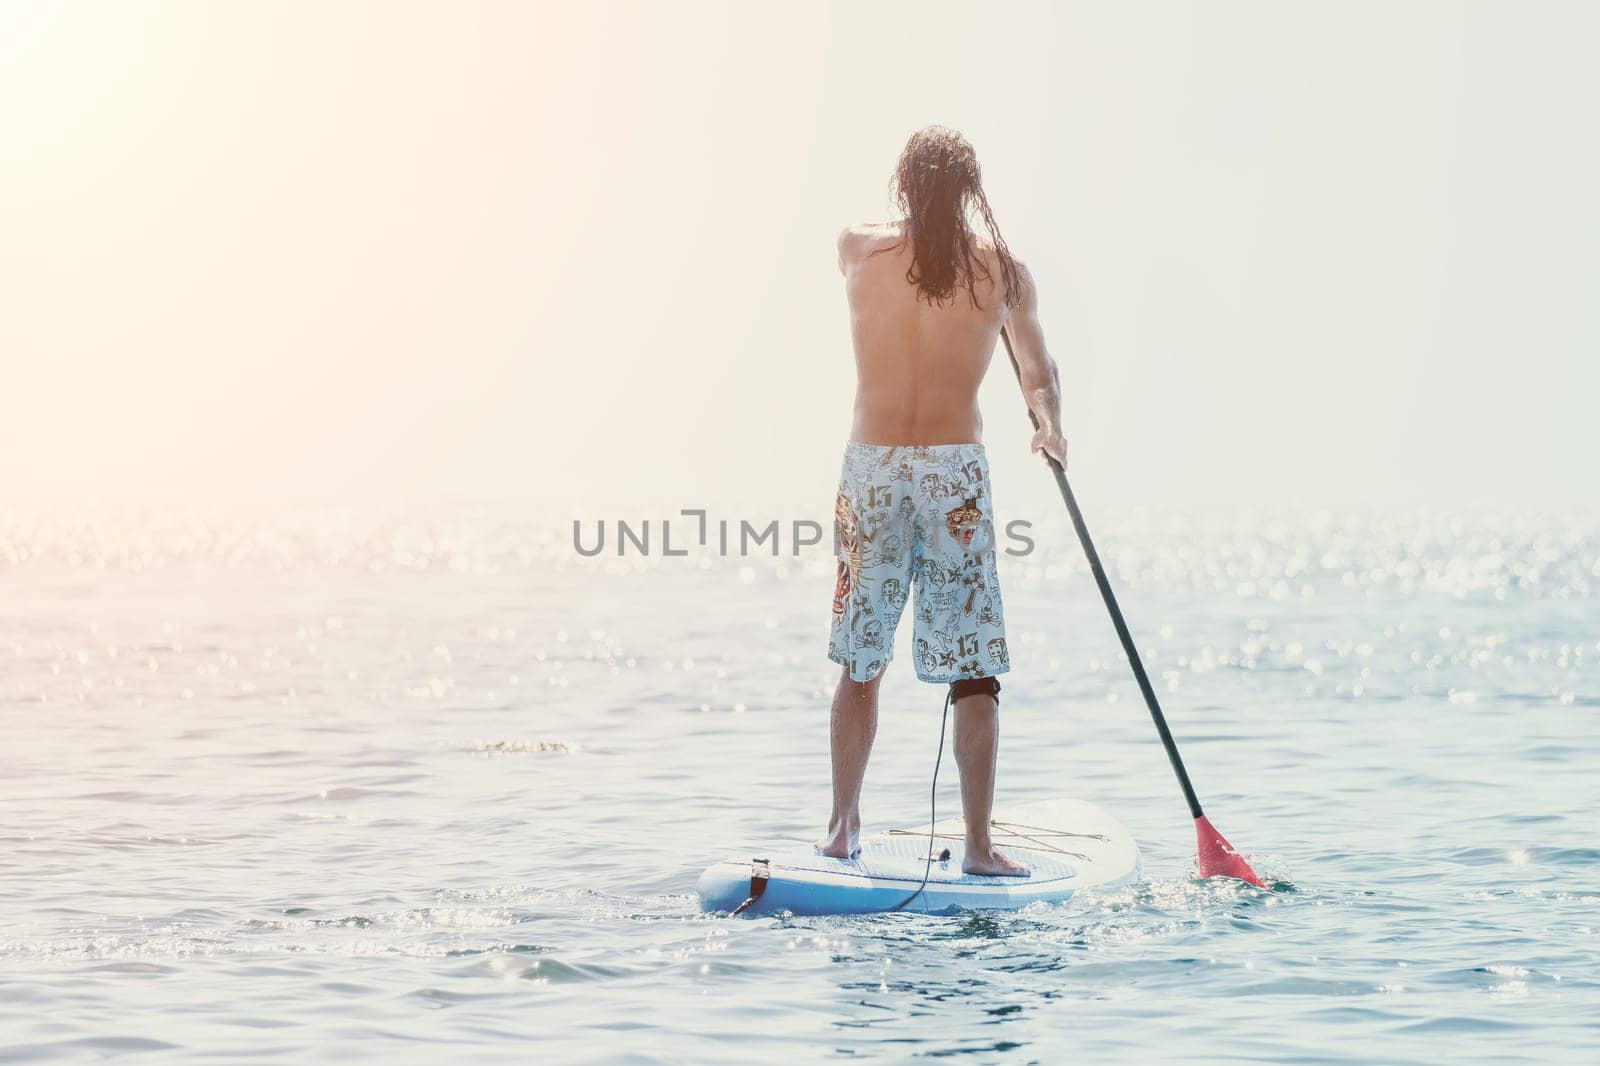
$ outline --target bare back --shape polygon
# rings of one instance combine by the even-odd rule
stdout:
[[[857,383],[851,439],[870,444],[911,445],[981,442],[982,423],[976,396],[1008,313],[996,261],[988,242],[974,240],[974,256],[981,255],[991,277],[974,279],[978,308],[963,284],[941,308],[925,298],[905,279],[912,262],[912,248],[900,222],[850,227],[840,239],[840,266],[845,278],[857,370]]]

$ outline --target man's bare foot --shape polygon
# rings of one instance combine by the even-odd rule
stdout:
[[[859,832],[859,823],[842,825],[836,824],[831,827],[827,836],[815,843],[815,847],[820,854],[831,857],[843,859],[855,858],[860,853]]]
[[[969,844],[966,849],[962,867],[965,873],[974,875],[995,876],[1014,876],[1023,877],[1030,876],[1032,872],[1030,868],[1011,859],[991,844],[985,849],[976,849]]]

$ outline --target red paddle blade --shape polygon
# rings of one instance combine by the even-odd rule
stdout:
[[[1249,864],[1215,828],[1203,814],[1196,819],[1198,843],[1198,869],[1201,877],[1227,876],[1239,879],[1258,887],[1266,887]]]

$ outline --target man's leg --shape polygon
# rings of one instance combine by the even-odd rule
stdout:
[[[955,708],[955,754],[959,769],[966,833],[966,853],[962,868],[966,873],[989,875],[1027,875],[1030,869],[1006,856],[992,844],[990,828],[996,777],[998,742],[998,682],[993,678],[978,678],[952,683],[952,698]]]
[[[833,803],[827,836],[817,844],[824,854],[839,858],[850,858],[859,849],[860,819],[859,804],[862,785],[876,731],[879,689],[883,674],[865,682],[851,680],[847,666],[842,672],[832,703],[830,736],[832,763]]]

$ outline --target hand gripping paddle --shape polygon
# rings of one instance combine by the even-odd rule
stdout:
[[[1195,821],[1198,841],[1197,868],[1201,877],[1226,876],[1240,879],[1258,887],[1266,887],[1246,860],[1228,842],[1203,813],[1157,699],[1061,465],[1055,458],[1045,454],[1117,633]],[[1020,384],[1021,373],[1008,333],[1002,328],[1001,336]],[[1039,422],[1029,406],[1029,417],[1037,431]]]

